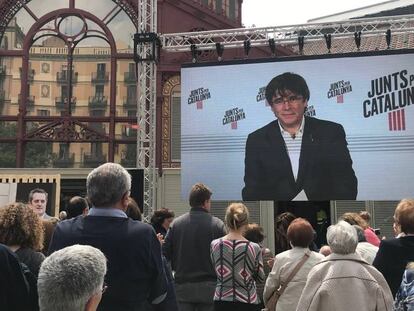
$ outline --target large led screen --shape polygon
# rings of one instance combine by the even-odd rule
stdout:
[[[261,61],[184,65],[181,72],[182,85],[181,98],[181,126],[182,196],[187,197],[190,186],[197,182],[203,182],[211,188],[216,200],[337,200],[396,200],[414,196],[414,55],[412,50],[386,53],[341,55],[313,58],[289,58]]]

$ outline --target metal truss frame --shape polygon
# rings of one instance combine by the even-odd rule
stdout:
[[[408,15],[359,19],[327,23],[312,23],[296,25],[269,27],[232,29],[208,31],[165,34],[160,36],[163,51],[168,52],[184,52],[191,51],[191,46],[195,46],[197,51],[208,50],[216,50],[216,44],[219,43],[225,48],[243,48],[246,41],[250,41],[250,47],[269,46],[269,39],[274,39],[275,44],[297,44],[299,37],[304,37],[308,41],[312,41],[325,40],[325,34],[329,34],[334,38],[345,38],[354,37],[355,32],[361,32],[362,36],[376,36],[385,34],[385,30],[391,29],[392,34],[405,33],[410,31],[414,31],[414,14]]]
[[[197,51],[208,50],[217,50],[217,42],[221,48],[245,48],[247,40],[250,47],[269,46],[269,40],[273,39],[275,44],[283,45],[296,44],[304,38],[308,41],[321,41],[326,40],[326,35],[330,34],[332,38],[354,38],[358,33],[364,37],[385,35],[387,30],[395,34],[414,32],[414,15],[369,18],[327,23],[311,23],[299,25],[253,28],[245,28],[207,31],[164,34],[159,35],[163,51],[172,53],[192,51],[195,47]],[[149,219],[155,208],[156,196],[155,152],[156,126],[156,61],[138,62],[138,122],[139,130],[137,148],[137,168],[144,168],[144,216]],[[138,0],[138,31],[142,33],[156,33],[156,0]],[[146,58],[150,52],[147,47],[142,46],[139,50],[138,56],[142,59]]]
[[[156,178],[155,163],[156,157],[155,153],[156,147],[156,61],[137,61],[137,97],[138,101],[137,118],[138,129],[137,142],[137,168],[143,169],[144,180],[143,201],[143,213],[146,220],[151,216],[155,208],[156,200]],[[138,0],[138,20],[137,29],[138,33],[157,33],[157,0]],[[152,54],[151,46],[144,44],[137,46],[137,55],[138,59],[145,60]]]

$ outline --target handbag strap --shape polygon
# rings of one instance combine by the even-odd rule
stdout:
[[[279,293],[279,297],[283,293],[289,283],[297,273],[310,256],[309,252],[307,251],[306,251],[299,263],[298,263],[289,275],[285,282],[283,283],[278,291]]]

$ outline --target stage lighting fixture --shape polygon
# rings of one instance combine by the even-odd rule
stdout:
[[[224,45],[218,42],[216,44],[216,50],[218,58],[218,61],[221,61],[222,60],[222,56],[224,51]]]
[[[272,55],[274,58],[276,55],[276,45],[275,40],[276,39],[272,38],[268,40],[270,51],[271,49]]]
[[[197,62],[197,48],[195,44],[191,44],[190,48],[191,50],[192,58],[192,62],[195,63]]]
[[[391,29],[388,29],[386,32],[386,37],[387,49],[390,49],[391,41]]]
[[[244,43],[244,47],[245,57],[247,58],[249,54],[251,46],[251,44],[250,40],[245,40]]]
[[[304,42],[304,36],[299,36],[298,39],[299,51],[301,55],[303,54]]]
[[[358,50],[358,51],[360,50],[361,40],[361,31],[357,32],[355,32],[354,35],[355,43]]]
[[[157,62],[159,61],[161,44],[158,35],[155,33],[134,33],[134,58],[135,62],[149,62],[153,61]]]
[[[331,49],[332,39],[331,34],[326,34],[324,35],[326,43],[326,44],[328,51],[328,53],[331,53]]]

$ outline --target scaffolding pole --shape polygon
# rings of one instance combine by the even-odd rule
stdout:
[[[155,169],[156,131],[156,60],[151,58],[154,52],[152,44],[141,44],[136,46],[137,68],[137,122],[138,126],[137,145],[137,168],[143,169],[144,182],[143,197],[143,212],[145,219],[151,216],[155,207],[156,201],[156,173]],[[157,30],[157,0],[138,0],[138,20],[137,29],[138,33],[144,36],[147,34],[156,34]]]

